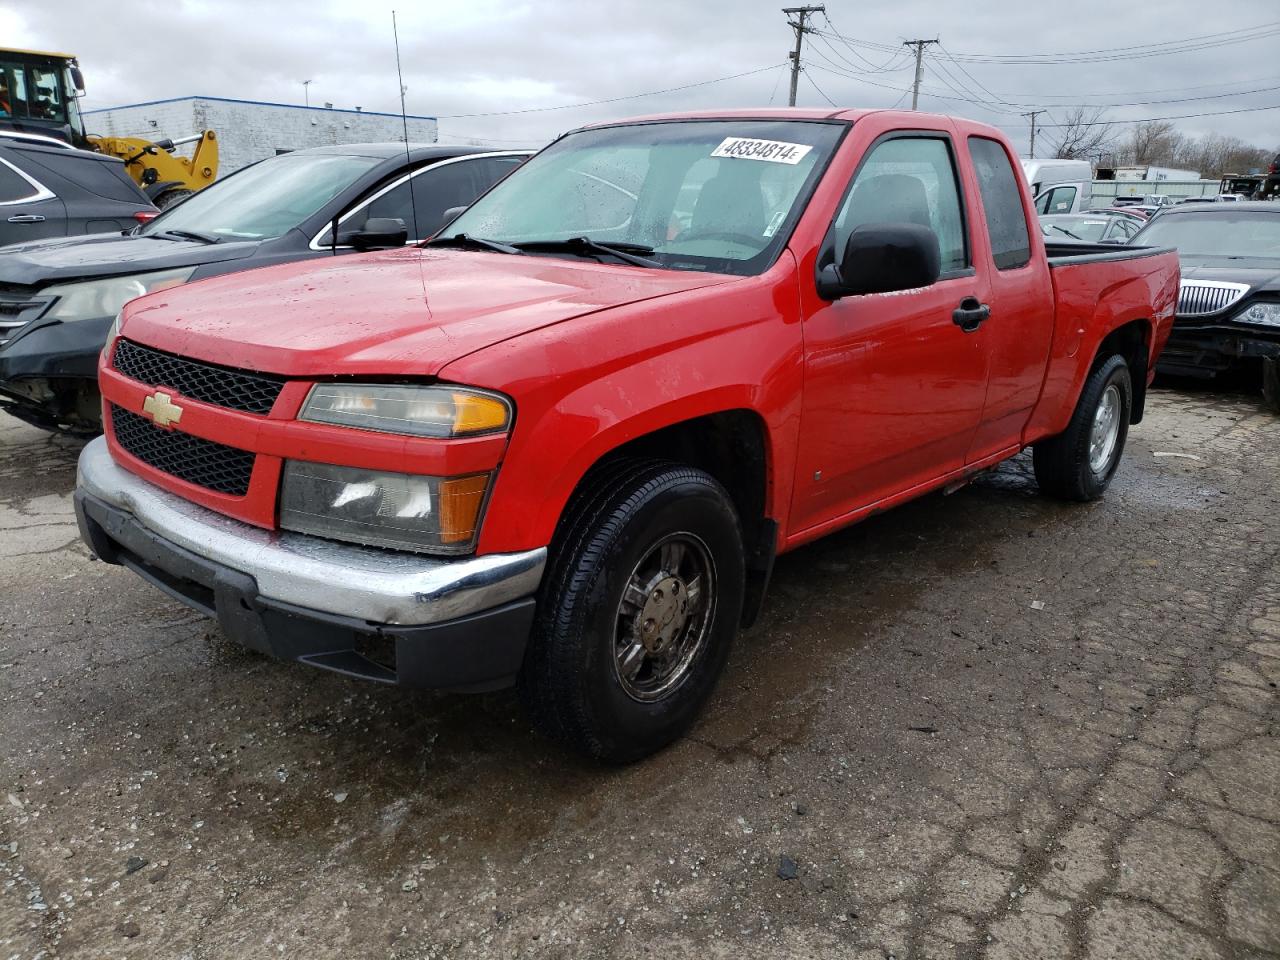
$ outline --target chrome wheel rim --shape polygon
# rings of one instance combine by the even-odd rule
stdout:
[[[716,569],[706,544],[693,533],[681,532],[668,535],[651,547],[629,575],[617,608],[613,663],[615,675],[622,689],[635,700],[648,703],[664,698],[684,681],[707,643],[716,603]]]
[[[1104,474],[1109,467],[1117,446],[1121,423],[1120,422],[1122,406],[1120,391],[1116,384],[1111,384],[1105,390],[1096,409],[1090,436],[1089,459],[1091,470],[1096,474]]]

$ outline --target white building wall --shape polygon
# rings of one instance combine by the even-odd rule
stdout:
[[[220,174],[226,174],[282,151],[318,146],[365,142],[404,142],[404,125],[399,115],[213,98],[196,97],[88,111],[84,114],[88,133],[102,135],[176,139],[213,128],[219,140]],[[410,116],[407,123],[410,142],[433,143],[438,138],[435,118]],[[189,155],[191,147],[179,150]]]

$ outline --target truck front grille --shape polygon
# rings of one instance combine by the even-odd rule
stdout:
[[[221,407],[262,415],[269,413],[285,382],[283,378],[195,361],[121,339],[116,344],[112,364],[117,371],[130,378],[153,387],[168,387],[187,397]]]
[[[112,426],[117,444],[126,452],[152,467],[183,480],[217,492],[237,496],[247,494],[256,454],[177,431],[161,429],[144,417],[112,404],[110,410]]]
[[[1240,300],[1250,289],[1248,284],[1214,281],[1192,280],[1182,280],[1177,311],[1178,317],[1200,317],[1221,312]]]

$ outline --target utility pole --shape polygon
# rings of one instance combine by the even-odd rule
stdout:
[[[308,80],[300,81],[304,88],[304,95],[305,103],[309,108],[309,85],[315,81],[309,79]]]
[[[1044,110],[1034,110],[1020,115],[1030,118],[1030,148],[1029,159],[1035,159],[1036,122],[1036,117],[1041,114],[1047,112]]]
[[[794,107],[796,103],[798,80],[801,67],[801,52],[803,35],[808,29],[805,25],[807,16],[812,13],[825,13],[825,5],[812,5],[800,7],[783,8],[782,12],[788,15],[788,22],[795,32],[795,49],[789,53],[791,67],[789,105]],[[794,14],[798,19],[793,21],[789,17]]]
[[[904,46],[915,47],[916,66],[912,97],[912,111],[917,110],[919,90],[923,77],[923,56],[925,47],[932,44],[938,44],[939,40],[918,39],[914,40],[904,41]]]

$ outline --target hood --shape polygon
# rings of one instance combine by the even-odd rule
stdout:
[[[9,245],[0,250],[0,284],[36,286],[87,279],[177,268],[245,258],[255,253],[260,245],[259,241],[242,241],[207,244],[199,242],[110,233],[47,239]]]
[[[205,280],[140,298],[126,307],[122,335],[145,345],[214,363],[296,377],[353,375],[428,376],[468,353],[545,326],[613,307],[735,280],[724,275],[606,264],[565,258],[409,247],[394,251],[311,260]]]
[[[1280,261],[1275,258],[1248,258],[1230,259],[1223,257],[1191,257],[1183,255],[1181,259],[1181,277],[1185,280],[1203,280],[1250,284],[1250,294],[1265,290],[1273,292],[1280,291]]]

